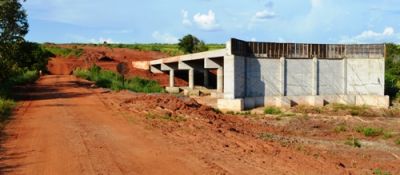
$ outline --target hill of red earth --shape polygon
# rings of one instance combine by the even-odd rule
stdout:
[[[63,45],[57,45],[57,47],[68,48],[76,48],[83,49],[83,53],[78,57],[71,56],[67,57],[57,56],[51,59],[48,64],[48,70],[50,74],[57,75],[71,75],[76,68],[87,68],[94,64],[95,64],[107,70],[116,71],[116,65],[121,62],[125,62],[131,65],[132,61],[149,61],[158,59],[168,57],[165,53],[153,51],[142,51],[124,48],[111,48],[103,46],[85,46]],[[149,71],[130,67],[130,70],[128,74],[131,77],[138,76],[143,78],[155,80],[163,86],[167,86],[169,82],[168,74],[153,74]],[[175,81],[176,85],[181,86],[187,86],[187,81],[176,77]]]

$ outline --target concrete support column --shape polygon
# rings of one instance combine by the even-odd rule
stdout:
[[[209,85],[209,71],[206,69],[205,68],[203,72],[204,82],[204,87],[206,87],[206,89]]]
[[[315,56],[313,59],[312,72],[312,95],[314,96],[318,95],[318,80],[319,82],[318,77],[318,60]]]
[[[347,68],[348,66],[347,62],[347,58],[344,58],[343,61],[343,94],[346,95],[348,94],[348,82],[347,77],[348,79],[348,73],[346,72],[348,72]]]
[[[169,72],[169,87],[174,87],[174,71],[172,68]]]
[[[224,71],[222,67],[220,68],[218,68],[217,71],[217,92],[221,92],[221,93],[223,92],[224,76]]]
[[[188,79],[189,87],[190,89],[194,89],[194,69],[189,69],[188,74],[188,78],[189,80]]]
[[[285,96],[286,95],[285,91],[286,81],[286,61],[285,57],[281,57],[280,60],[280,90],[279,88],[280,94],[281,96]]]

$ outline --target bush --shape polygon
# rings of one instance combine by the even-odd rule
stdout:
[[[348,138],[345,143],[347,145],[359,148],[361,147],[361,143],[358,138],[353,138],[355,137],[351,138]]]
[[[11,113],[14,106],[15,106],[15,102],[14,101],[0,98],[0,123],[4,122],[8,117]]]
[[[374,169],[373,172],[374,175],[391,175],[391,173],[389,172],[382,171],[382,170],[378,168],[379,169]]]
[[[395,144],[400,145],[400,138],[396,140],[395,143]]]
[[[10,78],[10,82],[11,81],[13,85],[17,85],[30,84],[34,83],[39,77],[39,75],[38,71],[34,70],[35,71],[26,71],[21,74],[14,77]]]
[[[282,112],[279,108],[275,107],[266,107],[264,110],[264,114],[277,115],[282,114]]]
[[[372,137],[382,135],[383,133],[383,129],[381,128],[364,127],[363,127],[361,126],[359,127],[358,128],[357,126],[356,131],[363,134],[368,137]]]

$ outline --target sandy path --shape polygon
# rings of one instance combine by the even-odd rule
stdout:
[[[204,174],[205,164],[195,158],[168,145],[168,140],[159,135],[153,133],[139,125],[130,123],[116,110],[105,105],[98,96],[98,92],[77,84],[74,76],[45,76],[40,79],[35,86],[22,95],[25,100],[19,108],[10,124],[6,127],[0,154],[0,174]]]

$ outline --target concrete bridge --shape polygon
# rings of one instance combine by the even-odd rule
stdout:
[[[195,90],[195,74],[202,74],[201,84],[205,87],[209,87],[210,71],[216,71],[216,88],[213,95],[218,98],[218,109],[238,111],[266,105],[283,106],[290,106],[302,104],[321,106],[330,103],[340,103],[356,105],[368,105],[380,107],[389,107],[389,97],[384,95],[385,52],[385,44],[379,44],[358,45],[328,44],[279,43],[263,42],[248,42],[232,38],[226,45],[225,49],[211,51],[160,59],[150,62],[150,70],[154,73],[169,73],[170,79],[169,87],[165,88],[170,92],[179,92],[179,88],[174,85],[175,71],[187,71],[188,83],[187,91]]]

